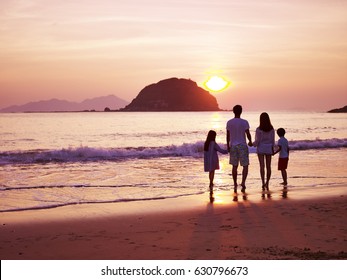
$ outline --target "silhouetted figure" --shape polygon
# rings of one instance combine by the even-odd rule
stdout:
[[[249,152],[246,141],[246,135],[249,141],[249,145],[252,146],[251,133],[250,135],[249,129],[250,127],[248,121],[241,118],[242,108],[239,104],[233,107],[234,118],[228,121],[226,127],[226,138],[228,150],[230,153],[230,159],[229,163],[233,166],[232,170],[232,174],[234,185],[234,192],[237,192],[237,171],[239,163],[243,167],[242,176],[242,183],[241,181],[242,192],[245,192],[246,188],[246,181],[248,173],[249,159]]]
[[[215,173],[216,172],[214,171],[219,169],[219,160],[217,152],[220,152],[227,155],[228,151],[227,150],[220,148],[220,147],[216,142],[216,132],[212,130],[211,129],[208,133],[207,138],[204,145],[204,170],[205,172],[209,172],[209,182],[210,180],[209,188],[211,193],[213,193],[213,182]]]
[[[287,172],[286,170],[288,166],[289,156],[289,147],[288,140],[284,137],[285,133],[285,129],[281,128],[277,129],[277,134],[280,138],[277,144],[278,148],[277,151],[273,154],[275,154],[279,153],[278,168],[281,172],[282,177],[284,182],[280,183],[286,187],[288,183],[287,180]]]
[[[260,124],[256,131],[255,137],[255,141],[252,145],[257,147],[257,153],[259,161],[260,167],[260,174],[262,182],[262,190],[269,190],[269,181],[271,177],[271,159],[274,152],[275,138],[275,133],[268,114],[264,112],[260,116]],[[266,181],[265,178],[265,164],[266,166]]]

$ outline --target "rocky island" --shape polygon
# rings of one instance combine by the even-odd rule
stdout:
[[[337,109],[333,109],[329,111],[327,112],[329,113],[347,113],[347,106],[343,106],[345,107]]]
[[[120,111],[220,111],[216,98],[207,91],[198,86],[197,83],[189,79],[170,78],[165,80],[160,81],[157,83],[149,85],[142,89],[135,99],[131,103]]]

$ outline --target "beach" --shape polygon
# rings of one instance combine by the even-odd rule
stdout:
[[[152,260],[156,259],[169,260],[210,259],[268,260],[287,259],[347,259],[347,228],[345,215],[347,208],[347,199],[345,195],[296,200],[292,199],[275,200],[265,199],[255,202],[244,200],[242,193],[235,195],[230,192],[214,193],[215,203],[210,203],[208,192],[198,196],[166,200],[131,202],[125,208],[115,204],[70,206],[47,210],[22,213],[0,213],[1,226],[0,255],[2,260],[32,259],[37,260],[94,260],[120,259],[125,260]]]
[[[213,128],[217,133],[217,142],[225,148],[225,124],[232,116],[232,112],[158,112],[154,113],[94,113],[1,114],[0,150],[0,256],[2,260],[218,260],[237,259],[241,260],[310,259],[347,259],[347,239],[346,214],[347,180],[344,159],[347,155],[346,116],[322,113],[294,112],[270,112],[275,128],[285,127],[291,150],[288,169],[288,188],[283,190],[281,173],[277,169],[278,156],[272,157],[272,173],[269,192],[262,193],[258,159],[255,148],[250,147],[250,162],[246,193],[233,193],[229,155],[219,155],[220,170],[216,171],[214,183],[214,199],[212,204],[208,192],[208,173],[203,172],[203,145],[208,131]],[[259,121],[259,112],[245,112],[244,117],[249,120],[253,137]],[[239,168],[239,181],[243,171]]]

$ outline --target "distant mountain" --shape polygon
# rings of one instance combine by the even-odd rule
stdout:
[[[170,78],[165,80],[160,81],[157,83],[149,85],[142,89],[136,98],[121,111],[220,111],[216,98],[207,91],[199,87],[194,81],[187,79]]]
[[[106,107],[112,110],[117,110],[125,106],[130,103],[113,95],[105,96],[91,99],[87,99],[79,103],[77,102],[71,102],[64,100],[54,99],[28,103],[19,106],[17,105],[1,109],[0,112],[47,112],[70,111],[84,111],[88,110],[103,111]]]
[[[343,106],[345,107],[337,109],[333,109],[329,111],[327,112],[329,113],[347,113],[347,106]]]

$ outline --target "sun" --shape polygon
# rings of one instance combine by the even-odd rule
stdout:
[[[231,83],[224,78],[219,76],[212,76],[208,78],[204,83],[205,88],[206,88],[211,91],[215,92],[219,92],[227,88],[230,84]]]

